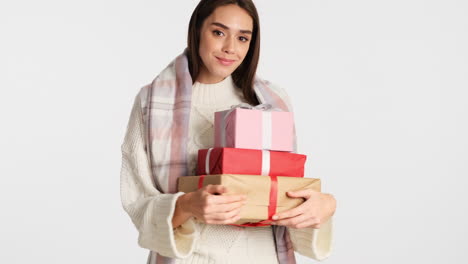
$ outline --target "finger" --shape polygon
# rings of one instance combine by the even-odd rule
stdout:
[[[213,219],[218,220],[225,220],[230,219],[240,214],[241,209],[239,208],[225,213],[221,213],[213,215]]]
[[[321,225],[322,222],[317,218],[308,218],[307,220],[303,222],[296,225],[296,228],[300,228],[311,227],[315,229],[319,229]]]
[[[315,223],[317,224],[313,224],[307,227],[311,227],[315,229],[320,229],[321,228],[321,224]]]
[[[235,202],[227,204],[219,204],[213,205],[208,207],[205,212],[210,214],[217,213],[224,213],[229,212],[236,209],[241,209],[245,202],[239,201],[241,202]]]
[[[242,207],[247,203],[244,201],[239,201],[241,202],[236,202],[225,204],[221,206],[222,210],[225,210],[222,212],[229,212],[236,209],[242,209]]]
[[[304,221],[300,223],[290,226],[292,228],[299,229],[303,228],[312,227],[314,224],[314,222],[309,220],[305,220],[307,221]]]
[[[214,196],[209,197],[212,204],[228,204],[238,202],[246,202],[246,195],[228,195],[216,196],[212,195]]]
[[[217,213],[211,214],[209,215],[205,218],[207,223],[217,224],[224,221],[234,218],[240,214],[240,209],[236,209],[226,213]]]
[[[290,227],[294,228],[298,228],[297,226],[300,224],[309,220],[307,215],[304,214],[281,220],[274,221],[276,225],[281,225]]]
[[[236,222],[242,217],[239,215],[237,215],[233,217],[232,218],[221,221],[220,220],[220,224],[231,224]]]
[[[224,222],[223,224],[231,224],[236,222],[241,219],[241,215],[239,214],[237,215],[232,218],[225,221]]]
[[[293,198],[297,198],[301,197],[302,198],[309,199],[312,195],[314,191],[310,189],[302,189],[304,190],[292,191],[288,191],[287,194],[288,196]]]
[[[279,213],[275,214],[272,218],[274,220],[279,220],[293,217],[303,214],[304,210],[302,206],[299,206],[292,209]]]
[[[320,223],[316,223],[312,221],[313,222],[310,222],[306,223],[304,227],[300,226],[302,227],[297,227],[299,228],[310,227],[316,229],[320,229],[321,225]]]
[[[221,194],[227,192],[227,188],[225,186],[221,185],[214,185],[210,184],[204,187],[205,189],[203,190],[211,194]]]

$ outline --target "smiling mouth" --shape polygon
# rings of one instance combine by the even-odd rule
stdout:
[[[218,57],[215,57],[222,61],[229,62],[233,62],[236,60],[231,60]]]
[[[235,62],[235,60],[230,60],[217,57],[216,57],[221,64],[227,66],[228,66]]]

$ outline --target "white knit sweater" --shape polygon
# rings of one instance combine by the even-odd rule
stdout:
[[[144,147],[143,122],[140,101],[136,97],[133,107],[124,141],[122,145],[121,196],[123,206],[139,232],[139,245],[162,255],[177,258],[176,264],[197,263],[277,263],[274,242],[271,227],[239,227],[227,225],[209,225],[198,222],[191,219],[176,229],[172,229],[172,218],[177,198],[184,193],[168,194],[161,194],[152,185],[149,163]],[[242,94],[236,87],[230,75],[221,82],[214,84],[204,84],[197,82],[193,85],[192,98],[192,106],[190,115],[188,153],[190,175],[195,175],[198,149],[211,148],[214,144],[214,112],[228,109],[232,105],[244,102]],[[332,219],[317,229],[310,228],[296,229],[288,228],[296,252],[320,261],[331,254],[332,242]]]

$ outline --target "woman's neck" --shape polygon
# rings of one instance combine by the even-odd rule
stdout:
[[[207,69],[203,66],[200,71],[196,80],[198,82],[204,84],[215,84],[220,82],[224,80],[226,77],[219,76],[215,75],[209,73]]]

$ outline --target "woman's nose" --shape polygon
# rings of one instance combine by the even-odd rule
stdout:
[[[226,38],[225,43],[224,41],[223,51],[227,53],[234,53],[235,49],[235,39],[233,38]]]

